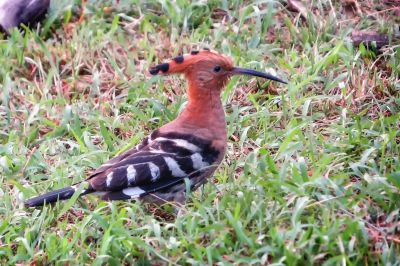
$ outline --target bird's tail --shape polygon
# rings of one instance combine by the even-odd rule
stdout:
[[[71,198],[74,194],[74,193],[80,189],[83,184],[85,186],[80,194],[80,196],[81,196],[85,195],[94,191],[91,187],[88,182],[82,182],[82,183],[67,187],[49,192],[39,196],[31,198],[26,201],[25,202],[25,206],[30,207],[35,207],[44,205],[46,203],[53,203],[60,200],[66,200]]]

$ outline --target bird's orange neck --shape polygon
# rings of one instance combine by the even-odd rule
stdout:
[[[213,88],[203,88],[189,81],[188,98],[188,103],[185,109],[180,116],[186,123],[193,123],[201,127],[226,127],[225,119],[225,115],[224,111],[220,97],[220,90]]]
[[[179,116],[171,123],[165,125],[160,129],[163,131],[175,131],[178,127],[181,132],[196,134],[196,133],[203,134],[206,130],[208,137],[218,140],[225,141],[227,136],[225,114],[220,97],[220,92],[214,89],[214,90],[196,87],[196,85],[189,82],[188,97],[188,104]]]

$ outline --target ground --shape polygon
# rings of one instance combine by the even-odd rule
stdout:
[[[151,0],[89,1],[57,0],[52,2],[49,15],[40,27],[22,33],[15,31],[0,44],[0,264],[50,264],[73,265],[78,264],[113,265],[138,263],[143,265],[206,264],[270,264],[365,265],[398,263],[400,255],[400,164],[399,160],[400,146],[400,46],[395,37],[399,34],[400,1],[396,0],[344,0],[289,1],[173,1]],[[23,204],[24,199],[83,180],[87,174],[111,157],[135,145],[152,130],[174,119],[186,103],[185,82],[182,77],[151,77],[147,71],[151,66],[180,54],[203,48],[211,48],[232,57],[236,65],[269,72],[289,81],[288,85],[245,77],[233,77],[222,97],[226,111],[229,140],[227,155],[217,172],[207,185],[193,194],[177,218],[169,205],[161,209],[135,202],[104,202],[94,196],[90,196],[36,209],[26,209]],[[389,35],[389,45],[379,50],[374,46],[353,45],[351,35],[364,29]]]

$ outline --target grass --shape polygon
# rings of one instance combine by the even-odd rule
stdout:
[[[78,23],[82,4],[69,0],[55,0],[52,4],[49,16],[40,30],[13,33],[8,39],[0,41],[0,264],[74,265],[79,264],[109,265],[130,264],[148,265],[201,264],[350,265],[398,264],[400,257],[400,164],[399,160],[400,146],[400,48],[394,40],[380,52],[353,46],[348,36],[355,30],[374,30],[392,35],[399,32],[399,19],[389,1],[366,0],[358,2],[359,12],[346,10],[340,1],[318,0],[310,1],[306,19],[287,8],[286,1],[162,1],[90,1],[86,4],[85,21]],[[159,209],[136,202],[104,202],[93,196],[36,209],[24,209],[23,200],[40,193],[84,180],[88,173],[116,154],[133,146],[152,130],[174,119],[185,104],[185,83],[181,77],[150,77],[145,73],[150,66],[184,52],[208,46],[231,56],[237,65],[269,71],[290,82],[287,86],[246,78],[233,78],[222,96],[226,109],[229,143],[226,157],[213,179],[200,190],[192,194],[182,215],[174,218],[167,208]]]

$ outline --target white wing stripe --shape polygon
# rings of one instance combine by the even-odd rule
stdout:
[[[206,162],[204,162],[202,156],[198,153],[193,153],[195,154],[191,155],[191,159],[193,164],[193,168],[197,170],[202,169],[208,166],[209,164]]]
[[[136,180],[136,170],[133,165],[129,165],[127,168],[127,177],[128,185],[129,185],[133,184]]]
[[[146,192],[147,191],[145,191],[138,187],[132,187],[124,189],[122,191],[123,195],[124,194],[131,197],[132,198],[137,198],[139,197]]]
[[[199,152],[201,149],[197,146],[193,144],[186,140],[182,139],[170,139],[162,137],[159,137],[154,140],[155,141],[170,141],[174,142],[177,146],[191,151],[194,152]]]
[[[151,181],[153,182],[157,180],[160,176],[160,170],[158,166],[151,162],[148,162],[148,164],[151,174],[152,178]]]
[[[178,164],[173,158],[169,157],[164,157],[164,159],[169,169],[174,177],[184,177],[188,175],[180,168]]]
[[[109,187],[111,186],[111,182],[113,177],[113,172],[111,172],[107,175],[106,180],[106,186]]]

